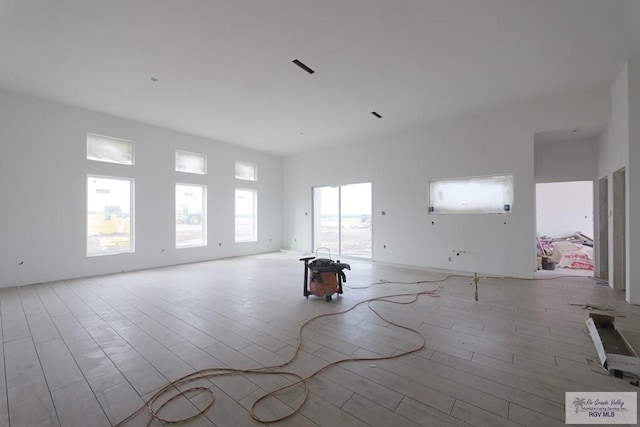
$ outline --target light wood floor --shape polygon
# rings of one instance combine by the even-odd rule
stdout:
[[[120,422],[165,384],[198,369],[218,367],[253,368],[280,364],[290,359],[298,343],[298,329],[305,320],[320,314],[345,310],[359,301],[376,296],[436,289],[436,284],[377,284],[361,290],[346,288],[343,296],[330,302],[318,297],[302,297],[303,266],[295,254],[277,253],[0,290],[1,337],[0,362],[0,426],[108,426]],[[640,331],[640,307],[627,304],[621,295],[587,277],[532,281],[480,278],[479,301],[475,303],[469,279],[455,278],[441,284],[437,297],[423,296],[411,305],[371,304],[384,316],[419,331],[426,341],[424,350],[392,360],[349,362],[325,370],[309,381],[310,397],[300,411],[277,426],[412,426],[416,425],[533,426],[564,426],[566,391],[640,391],[626,379],[613,378],[598,366],[594,347],[584,325],[589,312],[576,304],[590,303],[609,308],[623,330]],[[365,304],[342,316],[319,319],[305,329],[300,357],[283,369],[306,376],[334,361],[350,357],[391,356],[420,344],[419,337],[377,319]],[[192,426],[241,426],[262,425],[252,419],[247,409],[263,394],[290,381],[289,377],[248,374],[198,381],[215,392],[215,403],[204,415],[183,425]],[[349,286],[363,286],[380,280],[407,281],[442,279],[445,274],[351,260],[352,270],[346,272]],[[276,417],[300,399],[299,390],[290,390],[258,407],[257,414]],[[208,393],[203,392],[169,404],[166,416],[177,417],[190,414],[207,403]],[[145,426],[150,417],[144,412],[125,425]]]

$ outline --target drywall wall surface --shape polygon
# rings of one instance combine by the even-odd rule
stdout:
[[[466,118],[433,123],[397,132],[368,141],[355,141],[338,149],[326,149],[285,158],[283,173],[284,202],[283,245],[295,251],[311,251],[311,187],[335,185],[372,181],[373,203],[373,261],[450,270],[527,277],[532,277],[535,269],[535,228],[534,133],[551,129],[561,129],[602,122],[609,118],[608,92],[600,90],[572,96],[556,97],[483,112]],[[440,215],[428,213],[428,180],[491,175],[513,173],[515,193],[513,212],[508,214],[492,214]]]
[[[599,178],[608,176],[608,204],[609,208],[608,217],[609,224],[608,249],[608,259],[609,283],[613,284],[615,279],[614,258],[614,241],[613,212],[614,207],[613,173],[624,168],[626,172],[625,178],[628,179],[629,156],[629,97],[628,66],[626,63],[611,87],[611,111],[609,123],[601,136],[598,147],[598,170]],[[627,226],[627,242],[629,230]]]
[[[610,104],[610,87],[602,87],[586,91],[553,95],[541,96],[538,100],[524,101],[520,104],[515,104],[511,107],[514,115],[521,118],[525,127],[534,129],[534,133],[567,129],[576,129],[604,127],[609,121],[611,109]]]
[[[627,234],[627,279],[626,300],[632,303],[640,305],[640,266],[638,260],[640,253],[640,183],[640,146],[640,57],[628,61],[628,79],[629,121],[629,148],[628,165],[626,177],[627,199],[626,203],[627,209]]]
[[[554,142],[536,142],[534,150],[535,158],[535,174],[534,178],[536,183],[544,183],[570,181],[594,181],[598,178],[597,173],[598,139],[579,139],[581,140]]]
[[[205,139],[0,90],[0,219],[0,287],[116,272],[278,250],[281,246],[282,158]],[[86,257],[86,182],[88,174],[132,178],[135,183],[135,253],[92,257]],[[175,183],[206,184],[208,201],[207,246],[175,249]],[[86,133],[105,135],[135,141],[135,167],[86,160]],[[235,187],[258,189],[258,242],[234,243]],[[174,172],[175,149],[207,154],[209,172],[204,176]],[[236,159],[258,164],[258,182],[235,181],[234,166]]]
[[[561,237],[572,235],[577,232],[581,232],[593,239],[593,181],[576,181],[574,182],[540,183],[536,184],[536,220],[538,236]]]
[[[611,88],[610,102],[611,108],[610,119],[600,139],[598,147],[598,178],[609,175],[614,171],[627,166],[628,162],[629,138],[629,102],[627,65],[626,63]]]

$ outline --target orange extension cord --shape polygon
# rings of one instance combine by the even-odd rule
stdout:
[[[169,424],[186,422],[204,414],[215,403],[215,395],[209,387],[195,386],[182,390],[178,388],[196,381],[215,377],[246,374],[279,375],[293,377],[294,382],[266,393],[255,401],[250,408],[250,415],[254,420],[264,423],[273,423],[281,421],[295,415],[305,404],[309,395],[309,388],[308,381],[329,368],[346,362],[359,361],[376,361],[393,359],[417,352],[424,348],[426,344],[425,338],[417,330],[391,321],[383,316],[372,307],[371,303],[381,301],[394,304],[408,305],[416,302],[420,296],[425,295],[432,297],[438,297],[437,291],[441,286],[437,288],[413,293],[402,293],[375,297],[358,302],[346,310],[339,312],[322,314],[309,319],[303,323],[299,330],[298,337],[298,344],[294,353],[288,361],[278,365],[248,369],[224,368],[211,368],[200,370],[184,376],[162,387],[138,409],[116,425],[116,427],[123,426],[139,414],[146,408],[151,416],[146,426],[150,426],[154,419]],[[347,358],[332,362],[305,377],[291,372],[278,370],[292,363],[301,351],[303,339],[303,332],[306,327],[318,319],[345,314],[366,303],[368,308],[378,317],[389,324],[413,333],[421,340],[421,344],[416,347],[391,356],[386,356],[363,358]],[[287,414],[277,418],[268,419],[262,418],[255,413],[256,408],[259,403],[275,394],[300,384],[304,385],[304,395],[300,403]],[[210,394],[210,400],[203,408],[197,409],[193,415],[184,418],[171,420],[163,417],[160,413],[165,406],[180,397],[187,398],[200,392],[204,392]],[[403,282],[382,280],[363,287],[349,287],[353,289],[365,289],[376,284],[433,284],[445,282],[452,278],[472,279],[472,277],[463,275],[449,275],[443,279],[435,280],[426,280],[411,282]],[[561,276],[557,277],[538,279],[522,279],[512,278],[518,280],[555,280],[559,278],[575,278],[581,276]],[[160,399],[172,393],[176,393],[161,404],[156,404]],[[413,297],[407,301],[395,301],[390,298]],[[504,279],[506,277],[489,277]]]

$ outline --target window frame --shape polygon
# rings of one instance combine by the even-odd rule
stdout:
[[[175,171],[181,173],[186,173],[198,175],[207,175],[207,155],[205,154],[193,152],[185,150],[176,149],[175,152],[174,163],[175,161],[174,167]],[[203,162],[203,170],[202,172],[178,169],[178,159],[179,153],[185,155],[194,157],[198,157],[202,158]]]
[[[93,174],[87,174],[85,183],[86,187],[85,196],[86,194],[85,217],[85,230],[86,256],[89,258],[112,255],[118,255],[131,253],[135,253],[135,179],[130,177],[112,176]],[[91,215],[90,206],[91,201],[89,197],[90,183],[90,179],[96,179],[129,182],[129,200],[128,225],[129,229],[128,233],[129,243],[127,250],[122,250],[103,252],[90,252],[90,236],[96,236],[96,233],[90,235],[90,224],[89,215]],[[105,212],[96,212],[105,216],[109,215]],[[104,234],[105,239],[110,234]]]
[[[246,181],[254,182],[258,181],[258,165],[254,163],[243,161],[236,160],[235,163],[235,179]],[[240,176],[239,177],[238,170],[238,166],[248,166],[252,167],[253,171],[253,178],[248,178]]]
[[[135,145],[134,141],[125,139],[91,133],[86,133],[86,159],[90,161],[94,161],[98,162],[105,163],[117,164],[127,166],[135,166]],[[121,162],[113,159],[109,159],[94,157],[90,157],[90,149],[91,141],[94,137],[97,140],[109,141],[113,142],[124,143],[128,144],[130,147],[130,161]]]
[[[208,245],[207,240],[207,187],[205,184],[183,183],[175,183],[174,188],[174,207],[176,218],[174,223],[175,227],[174,229],[175,247],[177,249],[200,247],[205,247]],[[201,197],[201,202],[200,223],[195,225],[200,225],[202,238],[200,243],[180,244],[178,242],[178,200],[177,196],[178,186],[200,188],[202,192]]]
[[[234,239],[235,243],[243,243],[258,242],[258,190],[249,188],[235,188],[234,195],[234,208],[235,206],[234,215]],[[238,206],[237,199],[239,191],[248,192],[252,194],[253,211],[252,214],[252,239],[238,239]]]
[[[445,215],[460,214],[509,214],[513,212],[514,204],[514,174],[497,174],[480,176],[431,180],[428,183],[428,213]],[[449,189],[446,203],[439,202],[444,198],[442,192],[448,186],[456,184],[468,187],[457,193],[455,189]],[[481,189],[489,193],[493,192],[493,203],[480,203],[477,199],[482,193]],[[459,193],[463,194],[468,201],[460,201],[461,197]],[[467,188],[474,184],[476,188]],[[453,203],[460,203],[456,207]],[[486,188],[477,188],[482,185]],[[446,187],[439,189],[436,187]]]

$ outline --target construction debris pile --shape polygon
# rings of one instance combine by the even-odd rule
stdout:
[[[557,267],[576,269],[590,270],[594,270],[593,245],[593,240],[579,231],[572,235],[558,238],[553,238],[546,236],[539,237],[537,240],[537,251],[538,269],[553,270]]]

